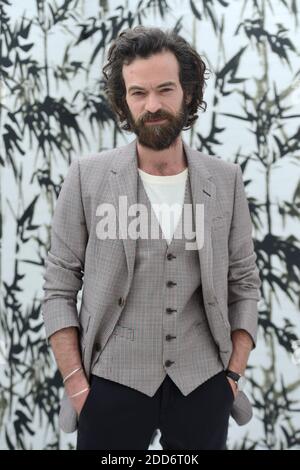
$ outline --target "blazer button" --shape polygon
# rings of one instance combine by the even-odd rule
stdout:
[[[167,255],[167,259],[169,260],[173,260],[171,259],[176,258],[176,256],[171,253],[168,253]]]
[[[210,305],[215,305],[217,303],[217,299],[216,296],[213,296],[213,299],[207,302],[209,306]]]
[[[101,351],[101,345],[98,341],[98,343],[95,343],[95,351],[97,352]]]
[[[118,300],[119,307],[120,306],[124,306],[125,304],[125,298],[124,297],[120,297]]]
[[[165,362],[165,366],[167,367],[171,366],[174,362],[175,361],[167,360]]]

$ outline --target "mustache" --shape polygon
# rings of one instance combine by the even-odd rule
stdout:
[[[166,115],[161,113],[156,113],[158,114],[146,114],[146,115],[142,117],[141,122],[143,122],[143,123],[147,121],[154,121],[160,119],[169,119],[169,116]]]

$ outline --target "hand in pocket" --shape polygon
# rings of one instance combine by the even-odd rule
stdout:
[[[70,379],[66,381],[65,388],[66,388],[66,392],[79,418],[80,414],[88,396],[90,392],[90,385],[83,371],[81,371],[77,374],[74,374]],[[77,395],[76,394],[84,389],[84,392]],[[75,394],[76,396],[71,397]]]
[[[231,388],[232,393],[233,395],[233,399],[235,399],[238,393],[238,389],[236,384],[233,379],[230,379],[232,378],[226,376],[226,380],[228,381]]]
[[[90,391],[90,389],[88,390],[77,397],[76,397],[72,399],[73,405],[77,413],[78,418],[79,418],[84,407],[88,398]]]

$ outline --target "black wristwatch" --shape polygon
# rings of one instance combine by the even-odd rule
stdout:
[[[227,377],[229,377],[233,380],[234,380],[236,384],[239,391],[243,390],[245,386],[246,382],[246,380],[245,376],[239,374],[229,369],[226,369],[225,372]]]

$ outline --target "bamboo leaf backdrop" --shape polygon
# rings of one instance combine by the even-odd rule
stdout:
[[[299,284],[300,252],[299,235],[300,191],[299,176],[300,130],[299,3],[295,0],[192,0],[188,1],[144,0],[112,1],[98,0],[29,0],[25,3],[12,0],[0,0],[0,63],[1,85],[0,117],[1,135],[0,158],[1,183],[0,190],[1,289],[0,344],[5,346],[4,361],[0,362],[0,447],[8,449],[73,448],[75,436],[65,435],[58,428],[59,398],[62,392],[62,382],[51,351],[46,342],[41,314],[42,274],[49,244],[52,215],[61,185],[71,161],[89,153],[121,145],[132,140],[132,135],[121,130],[108,105],[104,91],[101,70],[109,45],[121,30],[141,24],[173,29],[190,41],[204,57],[212,73],[206,90],[207,112],[200,115],[195,127],[183,135],[194,148],[241,164],[253,222],[255,244],[262,283],[262,299],[260,303],[258,347],[252,353],[247,374],[249,379],[248,392],[254,404],[254,417],[248,426],[239,428],[231,422],[228,444],[231,449],[300,449],[300,352]]]

